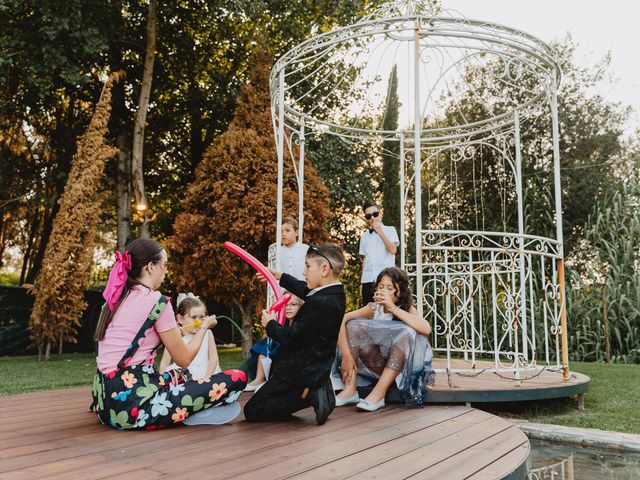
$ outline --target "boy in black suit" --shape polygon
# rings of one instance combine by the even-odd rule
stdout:
[[[335,406],[335,398],[329,378],[330,369],[335,357],[337,340],[346,305],[344,286],[337,280],[345,262],[345,258],[339,246],[328,243],[318,246],[310,246],[306,255],[304,276],[307,282],[299,281],[290,275],[271,270],[282,287],[305,301],[290,328],[282,327],[275,319],[275,314],[263,310],[262,323],[266,328],[268,336],[283,343],[279,353],[272,365],[270,378],[253,396],[246,405],[244,410],[246,421],[265,421],[286,419],[294,412],[312,406],[315,410],[317,424],[323,425]]]

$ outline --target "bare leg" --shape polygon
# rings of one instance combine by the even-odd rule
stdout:
[[[383,371],[381,375],[374,388],[366,398],[366,400],[374,404],[378,402],[384,398],[388,390],[400,372],[396,370],[386,367]]]
[[[350,350],[348,342],[346,323],[343,321],[340,330],[338,340],[338,346],[344,359],[347,356],[351,357],[354,368],[353,369],[344,381],[344,389],[336,396],[341,399],[350,398],[356,394],[357,376],[355,359],[358,358],[353,356],[354,352]]]
[[[357,384],[356,380],[358,375],[354,369],[351,374],[347,378],[345,383],[344,381],[344,388],[337,396],[338,398],[343,399],[349,398],[355,395],[357,391]]]
[[[251,382],[247,385],[255,386],[259,385],[265,382],[266,381],[261,359],[267,358],[263,355],[259,355],[258,361],[257,363],[256,378]]]

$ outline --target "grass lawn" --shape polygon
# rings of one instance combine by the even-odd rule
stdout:
[[[585,411],[581,412],[576,409],[576,402],[571,399],[562,399],[537,402],[517,402],[510,405],[493,405],[488,408],[477,405],[473,405],[507,417],[525,419],[533,422],[554,424],[585,428],[592,428],[636,434],[640,434],[640,420],[637,403],[640,396],[640,365],[629,365],[619,364],[609,365],[601,363],[571,363],[570,368],[591,377],[589,390],[585,395]]]
[[[92,385],[94,375],[96,370],[95,354],[64,354],[60,355],[52,355],[49,362],[38,362],[37,356],[22,356],[0,357],[0,378],[4,381],[0,383],[0,396],[12,395],[21,393]],[[219,356],[222,369],[235,368],[243,362],[239,348],[219,349]]]

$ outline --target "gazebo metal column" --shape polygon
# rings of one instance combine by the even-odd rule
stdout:
[[[420,93],[420,17],[416,17],[414,21],[414,70],[413,74],[414,78],[414,186],[415,190],[414,194],[415,204],[415,239],[416,261],[416,286],[417,308],[419,314],[422,319],[423,315],[423,281],[422,258],[422,213],[421,194],[422,190],[421,173],[421,146],[422,124]]]
[[[277,207],[276,230],[276,246],[275,261],[276,269],[280,270],[280,255],[278,246],[282,244],[282,233],[281,229],[283,213],[283,182],[284,160],[284,144],[285,116],[284,112],[285,108],[284,97],[285,99],[285,69],[283,64],[279,72],[278,99],[278,114],[277,135],[276,139],[277,143],[277,149],[278,167],[277,176]]]
[[[561,358],[563,374],[563,378],[567,381],[570,377],[568,351],[568,332],[566,314],[565,283],[564,268],[564,255],[562,221],[561,188],[559,134],[557,93],[557,76],[555,71],[551,82],[550,102],[552,121],[553,153],[554,165],[555,206],[556,220],[556,237],[558,242],[559,254],[558,265],[557,263],[559,291],[561,332]]]

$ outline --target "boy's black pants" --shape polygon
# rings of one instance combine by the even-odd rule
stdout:
[[[367,283],[361,283],[362,306],[365,306],[373,302],[374,291],[373,288],[374,282],[369,282]]]
[[[276,376],[273,376],[257,391],[247,403],[244,408],[245,419],[250,422],[264,421],[283,420],[287,419],[295,412],[311,406],[308,395],[305,399],[301,398],[304,391],[304,387],[300,387],[280,379]]]

